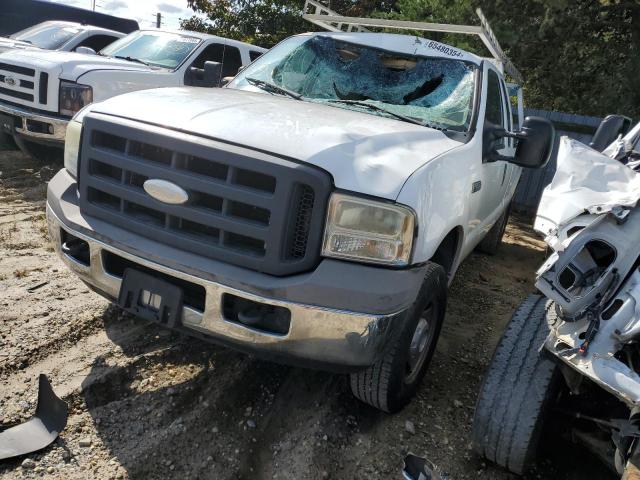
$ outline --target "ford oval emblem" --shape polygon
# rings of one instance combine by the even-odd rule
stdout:
[[[7,76],[5,76],[4,79],[4,83],[9,86],[14,86],[17,84],[17,80],[15,78]]]
[[[177,205],[186,203],[189,199],[188,193],[183,189],[177,185],[168,181],[159,179],[149,179],[144,182],[143,187],[146,192],[152,197],[157,200],[164,203]]]

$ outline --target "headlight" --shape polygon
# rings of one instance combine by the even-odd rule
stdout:
[[[65,115],[71,117],[85,106],[93,102],[93,94],[92,87],[85,85],[78,84],[66,81],[61,81],[60,85],[59,100],[59,111],[61,115]]]
[[[78,162],[82,131],[82,123],[72,119],[67,126],[64,151],[64,168],[75,178],[77,178]]]
[[[326,256],[357,260],[368,262],[393,265],[407,265],[410,259],[415,221],[414,212],[406,207],[340,194],[333,194],[330,199],[322,253]]]

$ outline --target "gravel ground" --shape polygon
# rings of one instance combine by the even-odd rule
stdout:
[[[24,421],[34,413],[38,373],[47,373],[56,392],[71,406],[68,426],[55,443],[37,454],[0,462],[0,479],[21,478],[85,479],[89,478],[270,479],[399,479],[403,455],[409,451],[429,458],[453,479],[509,479],[516,478],[476,457],[470,449],[469,432],[479,383],[503,328],[518,303],[533,289],[533,273],[544,257],[543,245],[523,223],[510,223],[503,247],[495,258],[474,253],[463,265],[451,288],[447,317],[434,360],[416,399],[404,411],[392,416],[375,411],[352,398],[345,377],[273,364],[176,334],[122,313],[91,291],[64,268],[48,242],[44,217],[45,185],[61,165],[31,160],[16,152],[2,151],[0,159],[0,430]],[[591,458],[561,443],[542,459],[531,478],[546,479],[610,478]]]

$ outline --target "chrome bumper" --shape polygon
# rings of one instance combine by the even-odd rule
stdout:
[[[375,363],[382,355],[394,328],[402,320],[404,311],[385,315],[366,314],[320,307],[263,297],[190,275],[128,253],[72,229],[61,221],[47,203],[47,219],[50,235],[56,251],[67,266],[83,280],[112,301],[118,298],[122,279],[107,272],[103,260],[103,252],[108,251],[142,266],[204,287],[206,292],[205,308],[203,312],[184,306],[182,314],[182,326],[220,343],[253,353],[272,355],[288,363],[300,364],[332,369],[356,370]],[[269,334],[225,319],[222,309],[222,297],[226,293],[264,304],[283,307],[291,312],[290,331],[285,335]],[[86,266],[63,252],[61,248],[61,229],[89,243],[90,265]]]
[[[64,142],[68,120],[42,113],[37,113],[11,105],[0,104],[0,112],[15,117],[18,121],[15,126],[15,133],[22,136],[53,142]]]

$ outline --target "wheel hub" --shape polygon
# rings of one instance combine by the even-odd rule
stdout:
[[[405,381],[409,384],[418,373],[425,361],[432,334],[431,328],[432,324],[431,316],[432,308],[429,308],[424,311],[418,322],[409,346],[407,365],[407,371]]]

